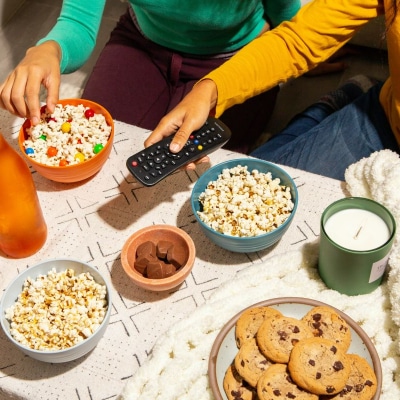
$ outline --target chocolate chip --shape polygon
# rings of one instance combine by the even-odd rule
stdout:
[[[315,360],[310,359],[308,362],[311,366],[315,366],[316,362],[315,364]]]
[[[287,398],[291,399],[295,399],[297,397],[295,395],[290,392],[287,393]]]
[[[343,390],[339,392],[339,397],[343,397],[347,394],[351,392],[353,390],[353,386],[349,385],[344,385],[346,386],[342,389]]]
[[[341,361],[337,361],[333,364],[333,368],[335,371],[339,371],[344,369],[344,367]]]
[[[232,390],[231,393],[232,397],[236,400],[243,400],[242,393],[240,390],[236,391]]]
[[[321,378],[322,374],[319,372],[316,373],[316,378],[317,380]]]
[[[335,392],[335,388],[332,386],[327,386],[326,389],[326,393],[330,394]]]
[[[349,385],[346,385],[344,391],[345,389],[347,393],[349,393],[353,390],[353,386]]]
[[[317,329],[320,328],[321,324],[320,322],[314,322],[312,325],[313,327]]]
[[[275,389],[274,391],[273,389],[273,394],[278,397],[279,396],[281,396],[281,391],[279,389]]]
[[[319,313],[316,313],[312,315],[312,319],[315,321],[320,321],[322,317],[323,316]]]
[[[335,355],[337,352],[337,348],[334,346],[333,345],[330,349]]]
[[[285,331],[281,331],[281,330],[277,332],[280,338],[280,340],[286,340],[287,336],[288,336],[286,332]]]
[[[293,333],[299,333],[300,331],[299,327],[298,326],[294,326],[293,329]]]
[[[366,380],[365,385],[367,386],[371,386],[369,387],[373,386],[373,384],[370,380]]]
[[[364,388],[364,385],[362,384],[356,384],[354,388],[357,393],[362,392]]]

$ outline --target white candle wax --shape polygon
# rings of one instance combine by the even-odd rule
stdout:
[[[390,236],[390,232],[386,223],[377,215],[369,211],[361,209],[345,209],[334,214],[324,223],[325,231],[332,241],[341,246],[350,250],[365,251],[377,248],[387,242]]]

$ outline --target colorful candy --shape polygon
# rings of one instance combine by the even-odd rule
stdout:
[[[80,162],[84,162],[85,158],[84,154],[80,153],[76,153],[74,157],[74,159],[79,161]]]
[[[87,109],[86,109],[85,113],[85,117],[88,119],[94,116],[95,114],[94,110],[90,108],[89,108]]]
[[[69,133],[71,130],[71,126],[70,122],[64,122],[61,126],[61,131],[64,133]]]
[[[48,146],[47,152],[47,156],[49,157],[53,157],[57,155],[58,151],[56,147],[50,146],[49,148]]]
[[[105,147],[100,143],[98,144],[97,144],[93,147],[93,151],[96,155],[97,154]]]

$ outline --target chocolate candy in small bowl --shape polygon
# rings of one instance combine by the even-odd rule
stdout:
[[[46,362],[55,363],[62,363],[75,360],[85,355],[94,349],[103,336],[108,325],[111,313],[111,288],[105,277],[97,268],[79,260],[69,259],[51,259],[30,267],[17,276],[10,284],[2,296],[0,307],[0,320],[3,330],[10,341],[22,352],[35,359]]]
[[[163,291],[172,289],[180,285],[191,272],[195,258],[195,245],[189,235],[181,229],[170,225],[153,225],[141,229],[137,231],[129,237],[122,248],[121,257],[121,261],[123,268],[126,273],[137,286],[152,291]]]

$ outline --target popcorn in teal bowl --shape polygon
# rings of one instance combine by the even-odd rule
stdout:
[[[277,243],[285,233],[293,220],[298,204],[298,193],[297,188],[291,176],[280,167],[267,161],[251,158],[241,158],[223,162],[212,167],[202,174],[194,186],[191,197],[191,206],[196,219],[204,233],[213,242],[226,250],[243,253],[261,251]]]

